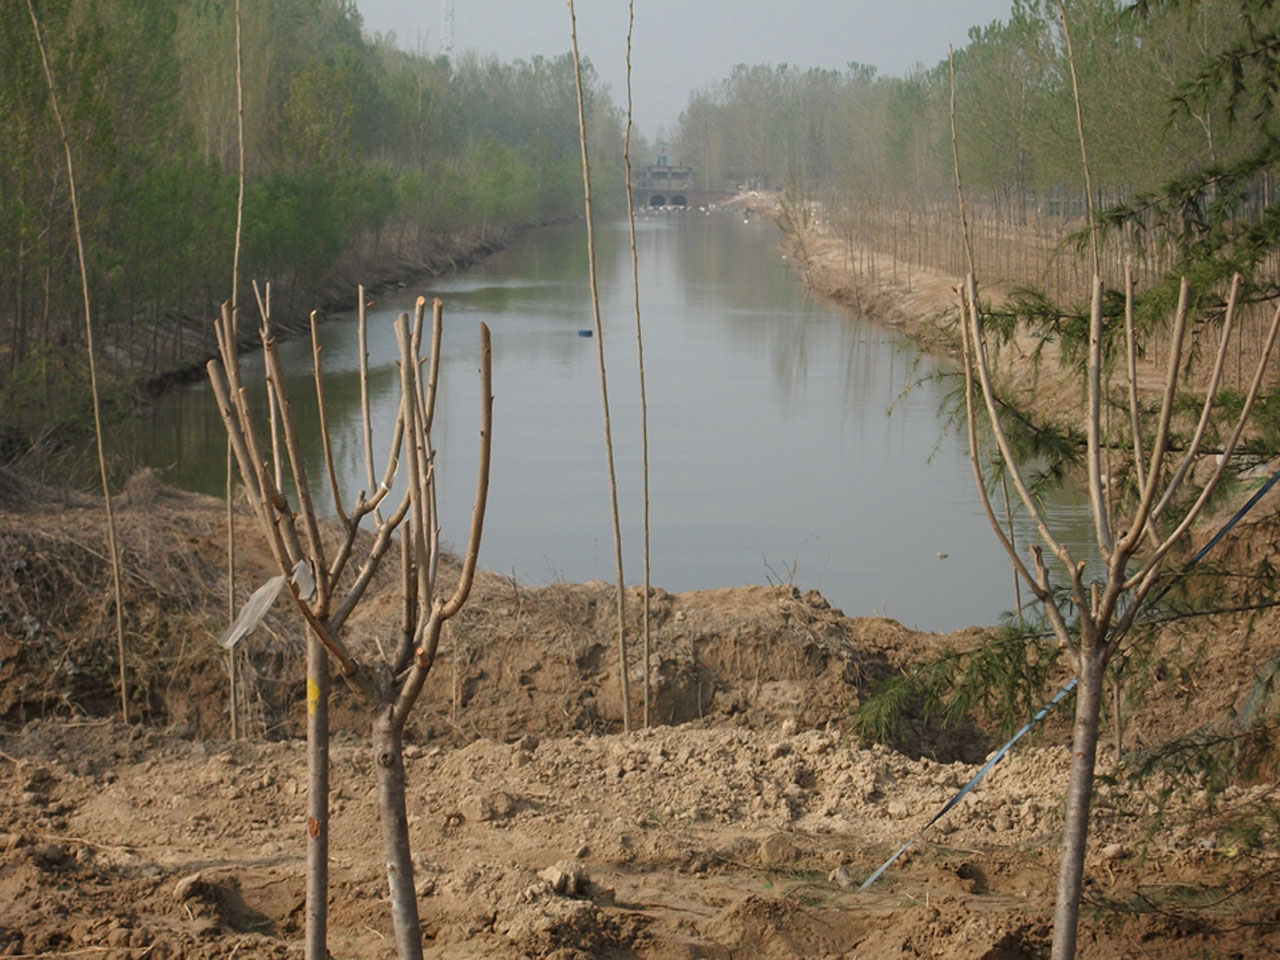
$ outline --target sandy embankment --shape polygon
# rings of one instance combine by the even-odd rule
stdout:
[[[799,233],[783,231],[783,247],[804,282],[812,291],[878,322],[899,329],[921,349],[959,361],[961,350],[959,334],[959,289],[965,278],[918,264],[894,263],[885,251],[875,251],[876,270],[858,270],[857,263],[869,261],[868,251],[851,251],[843,240],[819,224]],[[1073,411],[1083,411],[1083,392],[1073,369],[1061,370],[1056,347],[1021,330],[1009,342],[998,344],[989,339],[987,347],[996,391],[1017,408],[1043,422],[1069,420]],[[999,306],[1006,298],[999,282],[980,288],[980,300]],[[1154,381],[1140,369],[1144,390]]]

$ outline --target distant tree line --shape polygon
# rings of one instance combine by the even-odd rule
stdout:
[[[708,186],[755,183],[776,188],[798,185],[813,194],[828,188],[868,201],[919,204],[954,197],[950,133],[950,77],[946,56],[934,68],[915,67],[903,76],[880,76],[873,67],[852,62],[844,71],[773,66],[737,66],[729,77],[693,94],[676,125],[673,154],[695,167]],[[1118,0],[1067,0],[1094,179],[1103,202],[1152,189],[1193,168],[1245,156],[1257,147],[1258,130],[1250,123],[1231,122],[1227,85],[1195,91],[1185,82],[1202,70],[1208,57],[1245,34],[1241,6],[1266,7],[1258,15],[1276,20],[1270,4],[1222,0],[1159,4],[1137,13]],[[1013,0],[1008,18],[970,31],[968,45],[954,53],[960,157],[968,191],[1017,218],[1035,209],[1059,215],[1082,213],[1079,152],[1071,87],[1056,4],[1044,0]],[[1173,99],[1180,99],[1183,109],[1170,113]]]
[[[271,279],[292,289],[316,289],[345,257],[372,252],[411,259],[416,247],[463,231],[473,236],[580,214],[581,180],[572,64],[569,56],[504,63],[469,55],[454,60],[403,51],[391,37],[367,37],[353,0],[246,0],[241,4],[247,186],[239,301],[249,304],[248,278]],[[230,0],[40,0],[36,4],[75,158],[97,326],[116,369],[136,378],[162,370],[161,346],[153,343],[162,318],[179,313],[210,318],[229,293],[238,177],[234,5]],[[0,451],[11,454],[86,410],[80,385],[83,347],[75,322],[80,297],[65,172],[26,2],[0,4],[0,326]],[[616,182],[621,201],[621,118],[588,65],[588,106],[598,177]]]

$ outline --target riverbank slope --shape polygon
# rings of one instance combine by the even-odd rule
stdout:
[[[947,356],[958,362],[962,351],[959,333],[960,290],[965,279],[920,264],[900,263],[883,251],[856,250],[817,221],[806,226],[786,225],[780,220],[783,247],[804,283],[817,294],[904,333],[922,351]],[[1020,410],[1044,422],[1063,423],[1077,416],[1084,407],[1084,398],[1077,375],[1061,368],[1056,345],[1031,336],[1021,328],[1008,341],[988,345],[995,385],[1002,396]],[[1140,364],[1140,381],[1145,392],[1156,393],[1158,371],[1146,360]],[[980,298],[998,306],[1007,296],[999,283],[980,288]]]

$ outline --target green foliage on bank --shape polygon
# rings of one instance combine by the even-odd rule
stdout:
[[[403,51],[390,37],[368,37],[351,0],[273,0],[241,4],[246,187],[240,298],[249,303],[248,278],[269,279],[299,292],[313,289],[356,251],[409,259],[428,241],[460,235],[477,239],[520,225],[576,216],[581,213],[581,180],[573,67],[569,55],[508,63],[471,56],[450,60]],[[69,132],[81,205],[95,321],[111,369],[132,379],[164,372],[164,343],[154,343],[161,317],[211,315],[230,292],[238,166],[234,4],[220,0],[41,0],[35,4]],[[74,393],[76,352],[83,353],[79,283],[65,166],[26,2],[0,4],[0,333],[0,448],[12,455],[54,423],[40,412]],[[621,118],[586,63],[589,127],[602,196],[621,198]]]

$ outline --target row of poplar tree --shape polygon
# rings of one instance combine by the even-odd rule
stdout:
[[[246,186],[241,277],[270,278],[297,291],[317,288],[353,253],[399,255],[462,233],[479,240],[510,227],[580,214],[581,180],[573,67],[569,56],[503,63],[470,55],[456,59],[404,51],[391,36],[367,36],[352,0],[248,0],[240,5]],[[236,5],[230,0],[41,0],[35,3],[75,161],[95,318],[109,357],[127,354],[136,369],[139,343],[172,315],[211,316],[229,295],[237,190]],[[0,3],[0,354],[0,446],[11,454],[84,413],[79,279],[65,169],[27,2]],[[587,67],[587,103],[599,177],[620,179],[622,118]],[[130,379],[164,370],[130,369]],[[158,351],[146,362],[162,367]]]
[[[944,49],[935,67],[918,66],[902,76],[878,75],[874,68],[853,62],[844,70],[740,65],[726,78],[692,95],[676,126],[674,151],[714,187],[727,183],[833,188],[890,202],[951,199],[954,192],[950,118],[950,66]],[[1144,5],[1105,0],[1067,1],[1093,175],[1105,200],[1151,189],[1196,166],[1229,161],[1257,148],[1260,128],[1232,117],[1231,82],[1196,85],[1210,58],[1244,41],[1260,27],[1243,21],[1253,7],[1259,20],[1277,20],[1271,4],[1240,0],[1205,0]],[[1013,0],[1008,18],[970,31],[968,44],[955,52],[956,120],[966,188],[989,202],[1022,211],[1038,205],[1062,213],[1080,208],[1080,158],[1073,98],[1060,17],[1054,0]],[[1243,81],[1266,68],[1242,61]],[[1184,109],[1169,110],[1176,98]]]

